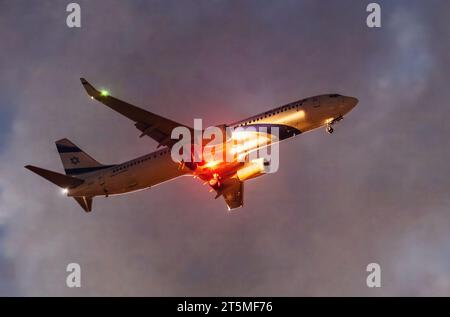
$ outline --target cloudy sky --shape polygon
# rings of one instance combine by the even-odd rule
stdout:
[[[0,295],[82,295],[171,296],[204,295],[249,296],[450,295],[450,103],[450,48],[449,1],[382,1],[382,29],[368,29],[365,23],[367,1],[268,0],[126,1],[111,0],[79,1],[82,11],[82,28],[67,29],[65,8],[69,1],[0,1]],[[93,214],[85,214],[73,200],[63,197],[58,189],[23,168],[27,163],[62,172],[54,141],[66,136],[101,162],[114,163],[153,151],[157,145],[148,138],[139,139],[133,124],[100,104],[89,100],[78,81],[83,76],[119,97],[190,126],[193,118],[203,118],[207,125],[231,122],[291,101],[318,94],[335,92],[358,97],[361,102],[331,136],[321,130],[305,134],[280,146],[281,164],[279,172],[247,183],[245,207],[233,215],[227,215],[225,205],[197,181],[187,178],[124,197],[95,199]],[[377,261],[382,267],[382,288],[374,290],[366,287],[366,264]],[[65,284],[67,263],[78,262],[82,269],[82,289],[68,289]]]

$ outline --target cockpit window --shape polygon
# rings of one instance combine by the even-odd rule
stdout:
[[[330,94],[329,97],[332,98],[336,98],[340,96],[339,94]]]

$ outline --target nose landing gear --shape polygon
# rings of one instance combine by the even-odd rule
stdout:
[[[343,116],[341,115],[337,117],[327,124],[326,129],[327,133],[332,134],[333,134],[334,130],[332,126],[336,123],[342,120],[343,120]]]

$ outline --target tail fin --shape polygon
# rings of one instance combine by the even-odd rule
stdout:
[[[104,168],[109,167],[101,164],[94,159],[69,140],[67,139],[62,139],[56,142],[56,146],[61,158],[62,163],[66,174],[69,175],[76,175],[93,172]]]
[[[85,182],[83,180],[74,177],[61,174],[51,171],[47,170],[37,167],[29,165],[28,165],[24,167],[33,172],[49,181],[58,186],[64,189],[74,188],[75,187],[80,185]]]

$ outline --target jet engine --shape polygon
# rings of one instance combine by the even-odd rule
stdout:
[[[270,162],[264,159],[265,158],[260,158],[251,161],[245,164],[242,168],[238,170],[236,174],[239,180],[243,181],[257,177],[267,173],[270,171]]]

